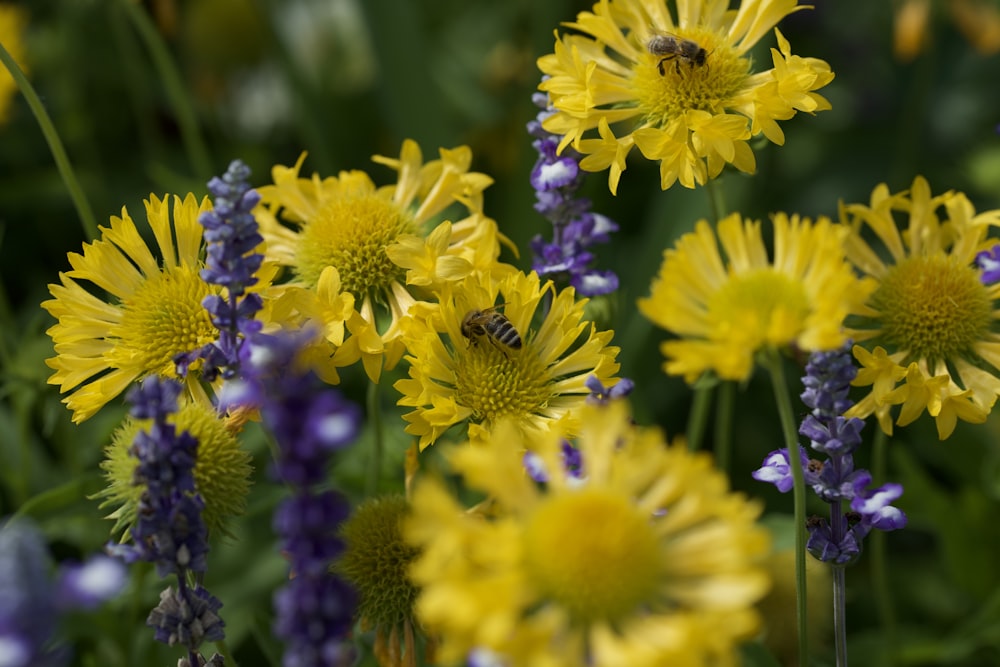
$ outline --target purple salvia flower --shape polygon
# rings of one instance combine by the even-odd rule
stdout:
[[[6,660],[1,664],[22,667],[62,664],[58,656],[49,654],[47,644],[55,633],[56,621],[52,602],[53,588],[48,572],[49,555],[41,535],[34,527],[21,521],[3,526],[0,530],[0,648]]]
[[[528,476],[537,483],[547,483],[550,479],[548,470],[542,458],[536,453],[528,451],[524,454],[522,463]]]
[[[182,646],[188,650],[187,660],[194,665],[203,659],[197,651],[203,641],[218,641],[224,638],[224,623],[217,613],[223,604],[198,584],[193,589],[188,583],[189,574],[201,575],[207,570],[208,530],[202,518],[204,502],[197,492],[193,473],[199,442],[187,431],[177,434],[175,426],[166,420],[177,411],[181,385],[173,380],[152,376],[128,391],[127,400],[133,405],[129,413],[133,418],[151,420],[151,426],[136,435],[130,452],[139,460],[135,473],[135,483],[144,487],[138,506],[136,523],[130,532],[134,544],[108,544],[107,551],[129,563],[141,560],[154,563],[159,576],[177,575],[177,588],[167,587],[161,594],[160,602],[147,617],[147,625],[155,629],[155,638],[165,644]]]
[[[145,487],[138,506],[136,524],[131,530],[133,545],[110,544],[109,550],[129,563],[140,560],[155,563],[159,576],[205,571],[205,557],[208,551],[207,528],[201,518],[203,500],[196,493],[193,471],[198,441],[187,431],[178,434],[173,424],[167,423],[167,418],[177,410],[177,400],[181,387],[178,382],[153,376],[146,379],[127,393],[127,399],[132,405],[130,413],[133,418],[152,420],[150,427],[136,435],[130,452],[139,460],[134,473],[135,483]]]
[[[981,282],[986,285],[992,285],[1000,280],[1000,244],[996,244],[990,250],[980,252],[976,255],[975,260],[976,265],[982,272],[980,278]]]
[[[100,555],[91,558],[84,564],[61,565],[53,577],[49,553],[40,531],[25,519],[0,525],[0,664],[4,667],[55,667],[66,662],[68,652],[52,644],[60,615],[69,610],[91,610],[99,604],[117,595],[126,583],[125,568],[116,560]]]
[[[234,378],[242,361],[242,350],[244,338],[259,331],[262,325],[254,316],[264,305],[259,294],[246,292],[257,282],[255,274],[263,262],[263,254],[254,252],[263,240],[252,212],[261,196],[249,186],[250,168],[236,159],[221,178],[213,177],[207,186],[213,197],[213,210],[202,213],[198,221],[205,229],[204,236],[207,246],[205,268],[199,272],[204,282],[224,287],[224,294],[207,296],[201,304],[210,312],[212,323],[220,330],[219,339],[197,350],[175,357],[180,375],[185,374],[190,364],[199,359],[204,360],[203,376],[210,381],[220,374],[226,378]]]
[[[596,375],[591,375],[584,381],[590,392],[586,399],[586,403],[594,405],[604,405],[610,401],[628,396],[634,388],[634,382],[627,378],[621,378],[612,386],[604,386]],[[568,441],[562,440],[560,456],[563,472],[567,478],[579,480],[585,476],[584,463],[581,452]],[[536,482],[545,483],[550,480],[550,473],[541,457],[530,451],[523,456],[523,464],[528,475]]]
[[[567,478],[582,479],[584,475],[582,453],[569,442],[564,439],[561,443],[560,460],[563,472]],[[527,451],[523,458],[523,464],[528,475],[535,481],[541,483],[547,483],[550,478],[549,472],[540,456],[533,452]]]
[[[97,554],[82,563],[69,563],[62,566],[57,578],[56,591],[54,598],[57,607],[61,609],[70,609],[93,610],[102,603],[117,595],[126,583],[126,570],[120,561],[104,554]]]
[[[352,645],[343,639],[350,633],[357,595],[345,581],[332,575],[320,577],[306,577],[296,576],[274,595],[275,618],[274,634],[287,642],[283,663],[284,667],[336,667],[354,665],[356,656]]]
[[[604,386],[595,375],[591,375],[585,380],[585,384],[591,393],[586,397],[586,402],[590,404],[602,405],[611,400],[627,397],[634,389],[634,381],[628,378],[620,378],[617,383],[609,387]]]
[[[752,472],[750,476],[759,481],[774,484],[780,492],[785,493],[793,488],[793,477],[789,462],[787,449],[781,449],[772,452],[766,457],[761,468]],[[801,463],[804,470],[808,463],[808,456],[804,447],[800,447]]]
[[[147,619],[147,624],[155,630],[154,636],[156,640],[171,646],[183,646],[194,652],[202,643],[221,641],[224,637],[224,623],[217,613],[222,606],[221,602],[198,584],[194,586],[181,585],[176,589],[168,588],[161,592],[159,604],[152,610]]]
[[[553,276],[565,280],[584,296],[595,296],[610,293],[618,289],[618,278],[612,271],[601,271],[591,268],[595,256],[586,249],[594,244],[608,242],[610,232],[617,231],[618,226],[608,218],[590,211],[591,201],[576,194],[585,176],[579,165],[580,155],[569,146],[558,154],[559,137],[544,130],[541,123],[553,113],[546,93],[535,93],[532,97],[534,103],[542,109],[534,120],[528,123],[528,133],[536,139],[531,143],[540,155],[531,172],[529,180],[536,193],[535,210],[545,216],[553,225],[553,237],[551,242],[544,240],[541,235],[535,237],[530,243],[534,256],[532,267],[540,276]]]
[[[903,493],[899,484],[888,484],[878,489],[869,490],[872,478],[868,470],[854,468],[853,452],[861,442],[862,419],[842,417],[852,403],[848,396],[850,385],[857,372],[851,359],[849,343],[839,350],[813,353],[806,367],[802,400],[812,410],[803,420],[798,433],[809,438],[812,449],[827,456],[826,460],[809,459],[804,448],[800,448],[800,457],[806,483],[817,495],[831,506],[831,520],[812,518],[807,525],[810,535],[806,548],[818,559],[840,565],[851,564],[860,554],[862,541],[871,529],[894,530],[906,526],[906,516],[901,510],[889,504]],[[769,453],[761,468],[751,474],[756,480],[774,484],[782,493],[792,489],[792,475],[786,448]],[[842,504],[848,502],[851,510],[845,513]]]
[[[277,442],[278,453],[271,475],[292,488],[292,496],[277,506],[272,525],[281,539],[281,549],[288,556],[294,576],[275,596],[275,634],[285,642],[284,666],[350,665],[354,654],[345,638],[351,629],[356,594],[344,581],[330,572],[330,565],[344,549],[337,529],[349,513],[348,503],[339,493],[318,488],[327,480],[326,470],[331,453],[353,442],[360,430],[361,414],[357,406],[344,400],[339,392],[322,383],[315,374],[300,368],[297,355],[310,339],[309,331],[276,335],[258,333],[248,338],[248,352],[239,379],[230,383],[221,397],[222,407],[249,406],[259,408],[262,421]]]

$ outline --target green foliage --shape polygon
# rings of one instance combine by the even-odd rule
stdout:
[[[534,59],[552,50],[552,30],[591,3],[475,0],[190,0],[186,2],[34,0],[28,4],[30,76],[63,142],[99,225],[126,206],[136,213],[149,192],[206,194],[205,182],[237,157],[253,167],[255,183],[265,183],[274,164],[292,164],[302,150],[310,151],[306,172],[369,168],[371,154],[395,154],[403,138],[414,138],[432,156],[437,146],[471,145],[476,169],[496,178],[486,195],[486,210],[521,250],[518,266],[530,268],[529,239],[549,232],[534,203],[527,176],[536,156],[523,126],[536,114],[529,98],[539,79]],[[1000,207],[999,60],[978,55],[945,20],[933,24],[934,42],[913,64],[898,64],[891,55],[891,3],[866,0],[825,0],[781,23],[796,52],[828,60],[838,77],[824,93],[834,110],[785,122],[786,145],[760,147],[756,176],[727,173],[721,182],[729,208],[760,219],[775,209],[836,217],[838,201],[865,201],[877,182],[899,191],[923,173],[936,191],[963,190],[979,209]],[[93,495],[104,488],[98,462],[124,412],[118,400],[83,425],[73,425],[43,362],[54,353],[44,330],[53,323],[38,305],[87,238],[45,141],[23,98],[18,98],[0,135],[0,514],[29,516],[40,524],[57,559],[76,559],[98,550],[112,535]],[[962,424],[947,442],[938,442],[931,419],[924,417],[891,440],[889,477],[904,483],[908,529],[888,535],[889,583],[899,617],[897,665],[974,667],[1000,663],[1000,523],[1000,424],[995,416],[981,428]],[[598,253],[600,265],[618,270],[623,288],[596,311],[621,348],[621,374],[637,381],[633,404],[637,422],[661,424],[671,435],[683,433],[692,393],[680,380],[661,373],[660,333],[635,312],[635,299],[647,294],[665,247],[711,210],[704,190],[659,190],[656,167],[634,159],[615,198],[607,192],[605,174],[590,177],[584,188],[597,210],[617,220],[622,231]],[[256,478],[246,514],[227,525],[233,536],[213,543],[206,585],[222,600],[231,656],[244,665],[279,665],[281,649],[271,634],[271,595],[287,573],[269,522],[282,492],[266,480],[270,454],[259,439],[250,446]],[[155,643],[144,621],[162,586],[150,568],[135,567],[127,593],[95,613],[68,619],[64,632],[79,665],[164,665],[176,662],[178,652]],[[781,441],[767,380],[759,374],[736,394],[735,449],[729,468],[735,486],[763,499],[769,512],[790,513],[790,499],[749,479],[749,473]],[[865,561],[848,572],[850,651],[856,665],[887,664]],[[360,444],[339,462],[332,479],[355,501],[364,495],[370,423]],[[389,426],[382,470],[400,471],[410,437]],[[405,374],[398,370],[381,381],[383,424],[401,423],[391,383]],[[345,374],[343,389],[363,405],[365,381],[358,367]],[[746,648],[745,665],[772,667],[777,664],[760,646]],[[380,491],[403,492],[403,474],[399,471],[380,480]],[[166,61],[153,56],[159,40]]]

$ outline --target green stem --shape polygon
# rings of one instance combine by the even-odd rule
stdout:
[[[833,597],[833,618],[836,667],[847,667],[846,610],[846,573],[844,567],[832,566]],[[835,512],[840,512],[839,503],[833,507]]]
[[[793,491],[795,534],[795,564],[796,598],[799,664],[804,667],[808,664],[807,600],[805,560],[806,554],[806,529],[805,504],[806,500],[804,476],[800,462],[800,449],[790,396],[784,374],[782,359],[776,348],[769,348],[763,356],[763,362],[771,377],[776,402],[793,479]]]
[[[686,437],[689,451],[696,451],[700,449],[707,422],[714,384],[709,384],[705,386],[694,387],[692,402],[687,426]]]
[[[377,494],[381,473],[384,442],[384,435],[382,425],[380,405],[379,384],[375,382],[370,382],[367,391],[366,401],[367,405],[367,421],[372,425],[373,435],[371,458],[369,464],[369,473],[366,488],[366,495],[371,498]]]
[[[182,142],[192,167],[197,175],[206,177],[214,172],[207,148],[201,135],[196,113],[179,71],[161,35],[141,5],[131,0],[121,0],[125,10],[147,48],[164,87],[177,121]]]
[[[57,132],[39,97],[23,72],[0,42],[0,60],[10,73],[24,96],[48,144],[57,168],[74,204],[86,235],[91,239],[97,238],[99,234],[98,227],[91,207],[77,178]]]
[[[705,187],[709,197],[709,207],[714,220],[716,223],[724,217],[727,211],[723,189],[717,178],[708,180]]]
[[[719,388],[716,410],[715,429],[713,443],[717,467],[724,472],[728,472],[732,448],[732,422],[736,382],[728,381],[723,381]]]
[[[896,618],[889,587],[886,536],[884,532],[875,530],[869,534],[871,559],[870,564],[871,577],[883,639],[886,649],[882,663],[888,667],[892,666],[896,643]],[[885,481],[888,438],[880,427],[876,427],[871,462],[871,471],[873,479],[873,485],[878,486]]]

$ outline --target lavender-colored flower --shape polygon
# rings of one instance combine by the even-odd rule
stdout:
[[[201,517],[204,502],[196,493],[193,471],[198,442],[188,431],[178,434],[173,424],[167,423],[167,417],[177,410],[177,398],[181,389],[178,382],[153,376],[146,379],[127,393],[127,398],[132,404],[131,415],[137,419],[149,419],[153,422],[146,431],[139,431],[130,450],[139,461],[135,471],[135,483],[145,487],[138,506],[136,523],[131,532],[134,545],[110,544],[108,550],[129,564],[139,560],[155,563],[159,576],[205,571],[205,558],[208,551],[207,529]]]
[[[996,244],[990,250],[980,252],[976,255],[975,260],[976,265],[982,272],[980,278],[981,282],[986,285],[992,285],[1000,280],[1000,244]]]
[[[504,656],[490,649],[483,647],[477,647],[468,653],[465,667],[508,667],[510,663]]]
[[[902,486],[894,483],[870,491],[872,478],[868,470],[854,468],[853,452],[861,442],[862,419],[842,417],[842,413],[853,405],[848,396],[850,384],[856,374],[847,345],[836,351],[813,353],[806,367],[802,400],[811,410],[800,426],[799,433],[810,439],[811,448],[827,456],[823,461],[808,458],[805,448],[800,448],[800,459],[806,484],[822,499],[831,504],[831,520],[812,518],[807,525],[810,535],[806,548],[818,559],[840,565],[852,563],[860,554],[862,541],[871,529],[894,530],[906,526],[906,516],[902,511],[889,504],[902,494]],[[782,493],[792,489],[792,474],[787,448],[769,453],[761,468],[751,473],[755,479],[774,484]],[[845,513],[842,506],[845,501],[852,510]]]
[[[344,640],[351,630],[356,602],[356,593],[342,578],[328,574],[323,576],[307,577],[297,576],[275,594],[274,601],[276,616],[274,627],[275,635],[285,641],[286,646],[282,664],[286,667],[335,667],[353,665],[355,657],[352,645]]]
[[[199,273],[206,283],[223,286],[226,294],[207,296],[202,304],[210,313],[212,322],[220,331],[219,339],[198,350],[179,355],[175,360],[182,376],[196,359],[204,359],[203,374],[210,382],[220,373],[226,378],[234,377],[242,361],[242,349],[245,338],[261,329],[262,323],[253,318],[262,307],[261,295],[245,291],[257,282],[255,275],[263,260],[263,255],[254,251],[263,240],[252,212],[261,197],[248,183],[251,171],[244,163],[235,159],[221,178],[213,177],[207,186],[213,197],[213,210],[202,213],[198,222],[205,228],[204,237],[207,244],[206,267]]]
[[[133,404],[130,413],[133,418],[152,420],[150,427],[136,435],[131,451],[139,460],[135,473],[135,483],[144,487],[138,506],[136,524],[130,531],[134,544],[109,544],[106,550],[129,563],[141,560],[154,563],[161,578],[174,573],[177,577],[177,589],[169,587],[162,592],[160,602],[147,617],[147,624],[155,629],[155,638],[170,645],[181,645],[188,650],[187,660],[193,665],[204,660],[197,651],[202,641],[218,641],[224,638],[224,623],[217,613],[222,603],[199,585],[192,588],[188,585],[189,573],[204,574],[208,549],[207,528],[200,514],[205,504],[196,491],[193,471],[199,442],[188,432],[177,433],[175,427],[166,420],[178,409],[177,399],[182,387],[175,381],[153,376],[132,388],[126,398]]]
[[[275,335],[257,334],[249,338],[249,354],[241,369],[241,379],[230,384],[222,396],[222,406],[244,405],[258,407],[264,424],[277,442],[278,454],[271,475],[292,488],[292,496],[277,506],[273,522],[275,531],[282,539],[282,549],[289,559],[295,577],[275,595],[275,634],[286,642],[283,664],[289,667],[350,664],[354,656],[345,638],[351,627],[356,598],[347,583],[330,573],[330,565],[344,549],[337,528],[350,512],[345,498],[332,491],[318,489],[326,481],[326,469],[331,452],[350,444],[358,434],[361,418],[360,410],[337,391],[323,384],[313,373],[298,370],[297,355],[309,339],[309,331],[291,334]]]
[[[591,375],[585,380],[585,384],[591,393],[586,397],[586,402],[590,404],[602,405],[612,400],[627,397],[634,389],[634,382],[628,378],[620,378],[617,383],[609,387],[604,386],[595,375]]]
[[[585,380],[586,387],[592,392],[586,397],[586,403],[594,405],[604,405],[610,401],[627,397],[634,388],[634,382],[629,378],[620,378],[617,383],[611,386],[604,386],[596,376],[592,375]],[[568,478],[580,480],[585,477],[584,464],[581,453],[570,442],[563,440],[561,445],[562,449],[560,454],[562,471]],[[540,456],[532,452],[526,452],[523,459],[523,464],[529,476],[537,482],[542,483],[549,482],[550,474]]]
[[[584,463],[581,452],[568,441],[564,440],[561,443],[560,461],[563,474],[568,478],[581,480],[584,476]],[[550,479],[550,473],[541,457],[535,453],[528,451],[523,458],[523,464],[528,475],[535,481],[541,483],[547,483]]]
[[[793,488],[793,478],[787,449],[781,449],[772,452],[766,457],[761,468],[752,472],[750,476],[759,481],[774,484],[780,492],[785,493]],[[800,454],[803,471],[807,468],[809,461],[807,453],[804,447],[800,447]]]
[[[59,609],[70,609],[93,610],[102,603],[117,595],[126,583],[126,569],[119,560],[98,553],[81,563],[67,563],[62,566],[57,578],[54,601]]]
[[[238,406],[259,408],[264,423],[271,432],[281,449],[273,470],[275,478],[296,488],[306,488],[323,482],[326,477],[325,465],[332,451],[352,444],[360,429],[361,411],[356,405],[345,400],[339,392],[323,384],[313,373],[295,372],[296,359],[301,348],[309,342],[312,333],[305,331],[277,335],[257,334],[249,339],[248,355],[240,378],[226,384],[220,394],[220,404],[224,409]]]
[[[169,587],[160,593],[160,603],[152,610],[147,619],[147,625],[155,629],[155,639],[171,646],[182,646],[193,652],[205,641],[215,642],[224,639],[224,623],[217,613],[223,604],[200,585],[191,586],[183,585],[175,589]]]
[[[61,613],[75,609],[89,609],[117,595],[125,585],[125,569],[116,561],[108,562],[107,557],[97,556],[83,565],[63,565],[53,577],[51,560],[42,535],[32,524],[24,520],[0,525],[0,667],[52,667],[66,663],[66,651],[53,643]]]
[[[577,192],[585,175],[579,166],[580,155],[569,146],[558,154],[559,138],[543,129],[542,122],[553,113],[547,94],[535,93],[532,99],[542,110],[535,119],[528,124],[528,131],[535,139],[532,145],[540,155],[529,177],[536,194],[535,208],[553,223],[553,237],[551,243],[538,234],[530,243],[534,255],[533,268],[540,276],[552,275],[566,280],[583,296],[594,296],[610,293],[618,289],[618,278],[612,271],[591,269],[594,257],[587,249],[596,243],[607,243],[610,233],[618,229],[618,225],[605,216],[590,211],[591,203],[589,199],[578,197]]]
[[[21,667],[32,665],[56,664],[55,656],[49,656],[46,645],[54,634],[56,618],[52,606],[52,584],[48,576],[49,556],[41,536],[36,529],[21,521],[4,527],[0,531],[0,664]]]

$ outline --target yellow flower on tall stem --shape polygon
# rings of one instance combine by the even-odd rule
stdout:
[[[736,646],[756,633],[760,621],[753,606],[765,593],[770,582],[761,565],[769,543],[767,533],[755,523],[762,507],[728,490],[728,481],[706,454],[690,454],[682,444],[668,446],[659,430],[634,428],[623,401],[584,407],[578,444],[582,459],[583,479],[555,474],[541,487],[525,475],[521,461],[526,443],[509,421],[480,446],[455,447],[445,455],[452,469],[463,478],[465,486],[492,499],[488,516],[467,510],[438,480],[426,479],[416,483],[404,536],[422,551],[410,573],[421,591],[416,603],[417,617],[431,633],[441,636],[440,659],[460,663],[471,650],[489,651],[511,666],[579,667],[684,665],[700,666],[736,664]],[[560,433],[554,432],[535,449],[550,471],[560,470]]]
[[[997,240],[986,237],[991,226],[1000,225],[1000,209],[977,214],[964,194],[949,191],[934,197],[925,178],[917,176],[909,191],[892,194],[884,183],[876,187],[868,204],[850,204],[842,207],[842,219],[854,230],[846,245],[848,259],[863,273],[877,281],[877,288],[865,302],[852,310],[848,333],[857,343],[853,352],[861,367],[853,385],[872,387],[868,394],[846,414],[864,418],[874,413],[886,434],[892,434],[892,406],[902,404],[895,424],[905,426],[925,412],[935,418],[939,437],[945,439],[952,434],[958,419],[975,424],[984,422],[1000,393],[1000,335],[998,331],[1000,284],[985,285],[975,261],[977,254],[993,247]],[[898,216],[904,220],[902,231],[897,223]]]
[[[258,188],[269,214],[260,215],[261,232],[267,241],[267,258],[292,269],[292,281],[276,288],[276,298],[288,300],[288,292],[300,296],[299,313],[318,321],[331,343],[338,346],[332,362],[341,367],[361,360],[370,379],[377,382],[383,369],[393,368],[404,352],[398,323],[416,302],[432,298],[433,292],[448,282],[460,280],[475,271],[497,271],[501,237],[494,221],[482,215],[482,192],[493,180],[484,174],[469,171],[472,157],[469,148],[441,149],[440,158],[425,163],[416,142],[405,140],[399,158],[375,157],[375,161],[399,173],[395,185],[377,187],[365,171],[342,171],[337,177],[299,177],[305,154],[292,168],[280,166],[273,168],[273,184]],[[454,222],[441,221],[439,216],[457,212],[461,218]]]
[[[56,356],[45,361],[55,372],[47,382],[58,385],[63,393],[70,392],[63,401],[73,413],[72,421],[79,423],[89,418],[136,380],[152,374],[177,378],[173,356],[197,349],[219,337],[202,302],[207,295],[219,293],[219,288],[206,284],[198,274],[203,265],[202,229],[197,217],[212,206],[207,197],[199,203],[192,193],[183,198],[174,196],[172,211],[168,199],[152,195],[145,203],[147,220],[157,244],[159,257],[154,255],[124,207],[121,217],[111,217],[111,228],[101,228],[101,239],[83,246],[83,254],[68,253],[72,270],[60,274],[60,284],[48,285],[53,298],[40,305],[59,321],[47,331],[54,343]],[[266,267],[259,272],[254,291],[266,288],[275,271]],[[88,291],[81,279],[106,292],[111,298]],[[200,391],[192,375],[187,385],[192,392]]]
[[[707,371],[727,380],[746,380],[752,373],[758,351],[795,345],[803,351],[830,350],[843,345],[846,339],[842,324],[847,314],[858,308],[875,287],[872,279],[858,280],[844,256],[843,243],[849,231],[822,217],[816,221],[780,213],[773,215],[774,259],[769,261],[760,223],[732,214],[718,224],[717,236],[706,220],[698,221],[695,231],[684,235],[667,251],[649,297],[639,300],[639,310],[656,324],[680,337],[663,343],[662,350],[667,359],[664,368],[668,374],[681,375],[690,383]],[[720,255],[719,242],[726,257]]]
[[[607,385],[619,368],[616,358],[620,348],[609,346],[613,331],[597,332],[593,324],[582,320],[586,300],[577,300],[572,287],[555,294],[551,281],[541,285],[537,275],[515,272],[498,279],[481,273],[442,290],[439,303],[419,306],[404,324],[409,364],[409,378],[398,381],[394,386],[402,395],[397,404],[416,408],[403,416],[408,423],[405,432],[418,436],[420,450],[428,446],[453,425],[468,421],[468,436],[474,440],[484,439],[501,420],[512,419],[523,433],[543,433],[560,421],[572,432],[577,422],[573,412],[583,405],[590,392],[585,383],[591,374]],[[463,321],[471,311],[481,311],[495,307],[519,335],[522,344],[516,350],[487,332],[469,338],[463,334]],[[551,301],[546,308],[541,308],[544,297]]]
[[[726,163],[751,174],[756,169],[755,157],[748,140],[761,134],[775,144],[784,144],[784,134],[776,121],[789,120],[799,111],[811,113],[831,108],[827,100],[815,92],[835,77],[826,61],[792,55],[789,43],[776,28],[777,49],[771,48],[772,68],[754,73],[749,50],[786,15],[804,8],[794,0],[743,0],[737,9],[728,9],[729,3],[716,0],[676,0],[676,19],[667,8],[666,0],[603,0],[565,26],[577,31],[557,36],[554,52],[538,59],[538,68],[547,76],[538,87],[549,94],[555,113],[542,123],[546,130],[562,136],[560,151],[569,144],[584,155],[580,166],[587,171],[609,170],[609,188],[615,193],[631,147],[636,146],[645,158],[659,162],[662,190],[678,182],[689,189],[719,175]]]

